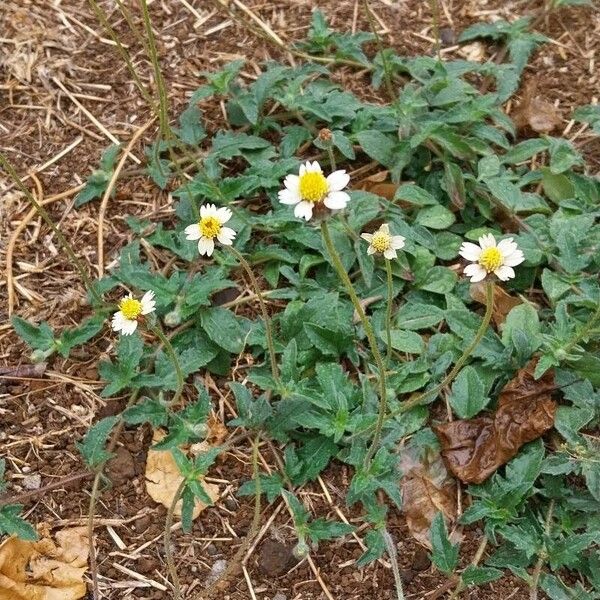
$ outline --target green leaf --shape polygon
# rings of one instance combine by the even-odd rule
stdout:
[[[452,212],[443,206],[439,205],[424,208],[419,211],[415,220],[415,222],[425,227],[432,229],[446,229],[456,222],[456,218]]]
[[[117,363],[107,361],[101,362],[98,369],[101,377],[109,383],[102,392],[102,397],[107,397],[116,393],[129,386],[138,373],[138,368],[143,352],[143,342],[137,334],[127,336],[121,336],[117,345]]]
[[[73,347],[83,344],[91,339],[104,328],[105,320],[104,315],[96,315],[85,320],[77,327],[63,331],[57,343],[57,348],[62,357],[67,357]]]
[[[394,166],[394,156],[396,147],[396,143],[388,136],[376,130],[367,130],[357,133],[357,139],[360,145],[368,156],[382,165],[390,168]]]
[[[501,570],[491,567],[484,567],[469,565],[462,573],[461,578],[464,586],[479,586],[499,579],[503,576],[503,572]]]
[[[478,375],[476,369],[469,365],[461,369],[452,386],[452,392],[449,397],[449,401],[455,413],[462,419],[468,419],[473,417],[486,407],[489,402],[489,398],[485,392],[485,386]]]
[[[415,282],[417,288],[439,294],[447,294],[453,290],[458,278],[457,274],[449,268],[441,266],[435,266],[428,270],[424,277]]]
[[[17,316],[12,316],[11,322],[15,331],[32,349],[46,351],[54,346],[54,334],[52,329],[45,321],[37,325],[33,324]]]
[[[281,494],[284,487],[284,482],[282,476],[278,473],[274,473],[270,475],[259,475],[260,487],[260,493],[265,494],[268,502],[271,503]],[[253,480],[249,480],[241,485],[237,493],[240,496],[253,496],[256,492],[256,482]]]
[[[202,327],[210,339],[217,345],[231,353],[238,354],[244,349],[244,332],[240,323],[236,317],[230,310],[218,307],[200,310],[200,320]]]
[[[394,197],[394,201],[398,200],[402,200],[418,206],[424,206],[437,205],[438,203],[436,199],[426,190],[414,184],[402,184],[396,191]]]
[[[395,329],[390,330],[391,338],[391,345],[395,350],[412,354],[419,354],[423,352],[424,348],[424,342],[420,335],[413,331]],[[387,341],[386,332],[383,330],[379,332],[379,337],[385,342]]]
[[[114,426],[120,418],[117,416],[111,416],[100,420],[88,430],[81,442],[76,442],[76,445],[87,465],[92,469],[96,469],[110,459],[112,455],[106,451],[105,447],[109,436]]]
[[[320,518],[310,522],[307,527],[307,534],[313,543],[316,543],[322,540],[329,540],[343,537],[343,536],[353,532],[356,528],[350,524],[334,521],[330,521]]]
[[[397,312],[395,320],[398,326],[405,330],[418,330],[430,328],[436,325],[443,320],[445,314],[443,310],[434,305],[408,303],[401,306]]]
[[[538,313],[534,307],[528,303],[523,303],[511,309],[506,319],[502,333],[502,340],[505,346],[512,345],[515,349],[520,350],[525,343],[525,352],[531,354],[537,350],[541,344],[540,323]]]
[[[26,541],[36,541],[38,537],[35,529],[20,516],[23,506],[19,504],[13,504],[0,507],[0,535],[15,535],[19,538]]]
[[[191,104],[180,115],[179,120],[180,128],[177,133],[180,139],[185,143],[189,145],[197,145],[206,135],[206,133],[202,123],[202,112],[195,104]]]
[[[149,398],[144,398],[142,402],[130,407],[124,411],[123,416],[124,421],[128,424],[134,424],[150,423],[155,428],[165,425],[169,419],[169,412],[166,405],[155,399]]]
[[[364,542],[367,548],[365,552],[360,556],[356,563],[358,567],[364,566],[380,558],[384,554],[386,547],[382,531],[379,529],[370,529],[367,533],[364,539]]]
[[[453,573],[458,564],[459,545],[450,543],[444,518],[441,512],[438,512],[431,523],[430,536],[432,547],[431,559],[435,566],[443,572],[449,575]]]
[[[542,183],[544,192],[548,198],[557,204],[564,200],[574,197],[575,192],[574,187],[569,178],[563,174],[555,174],[548,168],[542,168]]]
[[[596,460],[582,461],[582,473],[585,479],[587,487],[590,492],[595,499],[600,503],[600,463]]]

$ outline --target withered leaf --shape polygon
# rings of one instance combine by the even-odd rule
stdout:
[[[480,483],[487,479],[495,470],[515,456],[522,445],[539,437],[553,426],[556,404],[551,397],[551,392],[554,388],[554,371],[548,371],[541,379],[536,381],[533,376],[536,360],[532,360],[505,387],[499,397],[497,411],[493,414],[466,420],[458,420],[433,427],[442,447],[442,456],[449,470],[465,483]]]
[[[25,541],[12,536],[0,544],[0,600],[79,600],[88,593],[84,577],[87,568],[88,552],[87,528],[74,528],[60,531],[56,534],[56,542],[46,536],[37,542]]]
[[[364,178],[357,183],[355,187],[382,197],[392,202],[398,188],[398,184],[394,184],[388,179],[389,175],[388,171],[384,170]],[[410,204],[399,201],[398,204],[404,207],[410,207]]]
[[[520,299],[510,295],[501,286],[497,285],[494,288],[494,305],[492,315],[495,324],[499,326],[504,323],[508,314],[512,308],[522,303]],[[479,282],[470,285],[470,295],[473,300],[481,304],[486,304],[485,282]]]
[[[554,105],[536,95],[538,85],[536,80],[530,80],[525,86],[523,92],[521,102],[516,108],[513,114],[513,118],[518,130],[524,130],[529,129],[537,133],[549,133],[561,124],[561,119]]]
[[[427,451],[423,457],[419,457],[419,451],[415,448],[407,448],[401,452],[400,466],[403,473],[401,484],[403,502],[402,507],[410,533],[418,542],[431,549],[430,534],[431,524],[437,513],[441,512],[448,521],[454,521],[457,513],[456,498],[456,481],[449,476],[439,453],[432,451]]]

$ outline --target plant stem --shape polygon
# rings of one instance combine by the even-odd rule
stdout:
[[[388,531],[384,528],[382,532],[383,537],[390,560],[396,588],[397,596],[397,600],[405,600],[403,584],[398,565],[397,554],[392,538]]]
[[[162,331],[159,325],[153,325],[148,327],[160,340],[164,346],[175,369],[177,381],[177,388],[172,400],[169,404],[171,406],[175,406],[180,399],[183,391],[185,380],[179,361],[171,343]]]
[[[392,272],[391,261],[385,258],[387,281],[387,296],[386,319],[386,340],[387,344],[386,365],[386,369],[388,368],[391,360],[392,352],[391,334],[392,320],[393,287],[393,276]]]
[[[369,464],[379,444],[387,406],[385,367],[381,354],[379,350],[373,329],[366,315],[350,279],[342,263],[338,253],[332,241],[326,219],[321,223],[321,229],[322,235],[325,245],[340,279],[343,283],[362,324],[370,346],[372,354],[376,363],[379,374],[379,402],[378,417],[375,429],[375,433],[370,447],[365,458],[365,465]]]
[[[532,577],[530,587],[530,600],[537,600],[538,596],[538,584],[544,562],[548,559],[547,551],[544,547],[540,552],[538,560],[536,563]],[[549,536],[551,528],[551,524],[555,505],[555,501],[551,500],[549,504],[548,510],[545,522],[545,532],[546,536]]]
[[[42,218],[55,234],[61,245],[77,270],[87,290],[94,298],[98,303],[102,303],[102,299],[93,286],[92,282],[80,261],[75,254],[74,250],[58,227],[53,221],[43,206],[38,201],[23,183],[15,170],[4,154],[0,153],[0,164],[8,173],[14,182]]]
[[[261,289],[250,265],[240,252],[232,246],[226,246],[242,266],[250,279],[261,308],[264,322],[272,375],[275,382],[279,385],[279,373],[276,356],[272,330],[272,324]]]
[[[471,562],[471,566],[475,567],[478,565],[482,558],[488,543],[487,537],[484,532],[484,537],[483,537],[472,561]],[[449,600],[453,600],[458,597],[464,588],[463,584],[462,577],[460,577],[454,590],[451,595]]]
[[[180,600],[181,594],[180,583],[173,555],[171,544],[171,530],[173,523],[176,506],[179,501],[187,482],[183,477],[174,495],[171,503],[168,509],[166,517],[164,535],[164,546],[165,558],[171,581],[173,585],[173,600]]]
[[[440,16],[438,0],[430,0],[431,9],[432,13],[432,20],[433,30],[435,41],[435,51],[437,56],[437,60],[441,62],[441,53],[440,30]]]

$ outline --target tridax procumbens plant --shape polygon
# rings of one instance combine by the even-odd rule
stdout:
[[[515,143],[515,128],[502,106],[514,93],[531,50],[543,39],[527,31],[527,23],[496,23],[464,31],[462,40],[488,36],[508,43],[510,62],[500,64],[402,57],[384,48],[370,60],[362,47],[371,34],[341,34],[331,31],[318,10],[303,50],[363,66],[375,91],[388,76],[397,95],[390,103],[375,104],[334,83],[323,64],[268,64],[254,83],[244,83],[241,60],[205,76],[172,132],[178,139],[159,139],[148,151],[148,175],[177,199],[173,219],[163,223],[128,218],[134,240],[121,250],[118,265],[93,288],[108,304],[89,299],[99,313],[79,328],[56,337],[48,325],[14,320],[15,328],[40,359],[91,340],[109,314],[109,298],[118,301],[111,324],[119,335],[113,357],[99,366],[106,397],[127,391],[131,398],[123,415],[98,421],[79,445],[85,460],[99,474],[110,454],[104,446],[119,422],[131,427],[146,422],[167,432],[155,448],[173,453],[184,477],[173,503],[181,497],[183,527],[190,530],[195,499],[212,503],[199,481],[232,440],[190,460],[180,449],[207,437],[211,398],[193,375],[209,372],[234,396],[236,412],[228,423],[239,435],[272,441],[283,454],[279,472],[260,473],[255,459],[253,479],[242,485],[238,494],[285,500],[298,535],[297,555],[306,556],[319,542],[354,532],[352,525],[311,516],[294,491],[317,478],[330,465],[343,463],[352,468],[346,503],[361,506],[368,528],[361,533],[366,549],[359,566],[393,552],[394,543],[385,525],[388,510],[405,511],[412,534],[431,549],[434,565],[456,581],[456,592],[500,578],[505,568],[554,598],[599,598],[600,475],[597,428],[600,413],[600,250],[600,183],[586,173],[583,158],[568,141],[546,135]],[[479,521],[485,533],[477,560],[465,569],[458,568],[459,548],[448,532]],[[104,193],[117,153],[113,148],[103,161],[104,179],[94,174],[80,196],[80,205]],[[419,510],[408,501],[416,469],[439,501]],[[226,106],[228,125],[218,128],[203,121],[202,104],[215,98]],[[240,287],[241,277],[248,277],[252,293],[221,306],[213,302],[215,292]],[[462,515],[443,492],[455,476],[467,485]],[[160,272],[143,259],[141,239],[169,255]],[[9,534],[25,531],[13,508],[3,508],[0,528]],[[232,361],[243,352],[252,353],[254,364],[232,380]],[[443,458],[444,485],[439,485],[427,467]],[[493,91],[480,92],[475,81],[494,77]],[[426,524],[426,533],[413,529],[415,509]],[[188,182],[178,172],[183,166],[193,179]],[[235,312],[243,304],[260,310]],[[594,112],[578,113],[589,121]]]

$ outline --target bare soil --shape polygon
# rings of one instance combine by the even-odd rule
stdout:
[[[48,205],[49,212],[87,265],[91,276],[96,277],[98,202],[74,210],[74,191],[96,166],[111,137],[126,142],[151,116],[121,58],[84,0],[5,0],[0,7],[0,146],[40,201],[71,190]],[[101,399],[96,364],[111,353],[115,340],[108,330],[91,344],[72,353],[70,359],[52,358],[42,376],[27,368],[29,351],[12,331],[8,320],[6,260],[11,237],[30,211],[27,202],[4,174],[0,174],[0,251],[3,275],[0,281],[0,367],[24,367],[0,378],[0,455],[6,458],[10,480],[8,493],[25,503],[28,520],[58,528],[85,523],[91,484],[74,444],[97,418],[121,411],[126,399]],[[102,493],[95,518],[100,588],[106,598],[165,599],[171,597],[161,538],[166,511],[147,496],[144,483],[145,456],[152,439],[149,429],[125,429],[108,472],[112,485]],[[263,501],[261,525],[274,517],[247,561],[247,573],[237,570],[213,597],[224,599],[390,599],[395,597],[391,569],[381,562],[360,570],[352,562],[363,552],[351,535],[343,542],[323,543],[311,553],[314,568],[305,560],[297,564],[291,553],[294,541],[289,514],[277,501],[269,507]],[[233,21],[208,0],[154,0],[151,10],[173,115],[177,115],[190,93],[202,83],[201,71],[215,69],[236,58],[246,58],[245,76],[250,80],[264,59],[289,60],[289,56]],[[565,134],[584,151],[593,172],[600,170],[600,142],[569,118],[574,107],[595,101],[600,77],[600,8],[569,8],[542,18],[537,29],[551,38],[527,68],[525,81],[536,80],[538,96],[555,105],[563,122],[555,134]],[[202,512],[190,534],[174,533],[175,561],[188,599],[204,590],[219,566],[232,557],[247,533],[252,517],[252,500],[239,500],[234,492],[250,477],[249,448],[242,444],[221,459],[211,474],[223,494],[217,505]],[[15,240],[12,264],[16,314],[60,328],[76,324],[87,312],[83,287],[53,233],[35,215]],[[124,221],[127,214],[159,221],[172,216],[172,199],[139,176],[139,166],[130,160],[105,217],[105,268],[113,262],[130,235]],[[407,56],[433,52],[432,21],[427,1],[371,0],[385,41]],[[440,598],[448,596],[447,579],[431,566],[426,552],[409,535],[402,516],[391,509],[390,531],[396,541],[408,598]],[[541,2],[445,0],[441,13],[446,58],[459,56],[453,40],[466,26],[484,19],[539,14]],[[314,2],[307,0],[253,0],[246,3],[287,42],[305,36]],[[351,523],[356,515],[344,505],[344,491],[350,476],[345,466],[331,465],[318,482],[299,491],[315,515],[340,519],[340,511]],[[101,2],[121,40],[127,45],[143,81],[151,86],[152,70],[141,45],[112,2]],[[325,0],[319,4],[339,30],[369,29],[359,0]],[[498,582],[462,593],[463,599],[527,599],[530,594],[522,581],[508,575]],[[479,543],[480,530],[466,529],[461,560],[468,565]],[[226,388],[217,380],[211,388],[217,414],[227,419],[227,397],[219,391]],[[132,153],[143,161],[143,146],[157,134],[152,125]],[[349,67],[339,73],[340,81],[356,87],[356,76]],[[138,2],[128,1],[138,31],[143,30]],[[225,126],[220,105],[206,109],[218,126]],[[262,446],[263,469],[275,464],[271,447]],[[30,474],[41,475],[41,488],[31,491],[24,486]],[[148,250],[148,259],[164,266],[162,255]],[[64,484],[49,492],[46,488],[64,480]],[[488,57],[499,49],[487,46]],[[241,356],[241,373],[247,361]]]

